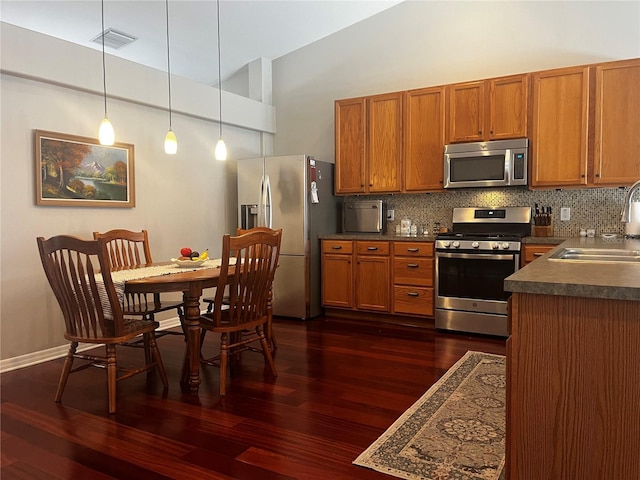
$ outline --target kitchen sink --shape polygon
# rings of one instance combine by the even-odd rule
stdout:
[[[549,257],[549,260],[590,262],[611,262],[640,263],[640,251],[636,250],[618,249],[579,248],[572,248],[568,247],[560,249]]]

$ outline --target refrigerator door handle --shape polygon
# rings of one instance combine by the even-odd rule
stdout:
[[[265,179],[264,174],[261,178],[259,199],[257,217],[257,222],[256,226],[264,226],[264,217],[263,213],[264,209],[264,199],[265,183]]]
[[[272,193],[270,183],[269,175],[265,175],[265,190],[264,188],[265,195],[265,203],[264,208],[265,220],[265,224],[268,228],[272,228],[272,210],[271,206],[272,202]],[[268,214],[266,213],[268,209]]]

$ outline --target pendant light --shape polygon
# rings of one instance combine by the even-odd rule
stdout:
[[[102,31],[101,35],[102,39],[102,59],[103,81],[103,86],[104,108],[105,115],[99,129],[99,141],[101,145],[113,145],[115,140],[115,135],[113,127],[107,116],[107,105],[106,82],[105,51],[105,41],[104,37],[105,33],[104,22],[104,0],[101,0],[101,9]]]
[[[218,79],[219,101],[219,139],[216,145],[215,152],[215,158],[220,161],[225,161],[227,157],[227,151],[225,143],[222,137],[222,95],[221,72],[221,57],[220,34],[220,0],[216,0],[217,8],[217,36],[218,58]]]
[[[171,93],[171,83],[170,60],[169,33],[169,11],[168,0],[165,0],[166,20],[167,57],[167,66],[168,88],[169,125],[169,130],[164,141],[165,154],[176,154],[177,150],[177,139],[172,129],[172,116]]]

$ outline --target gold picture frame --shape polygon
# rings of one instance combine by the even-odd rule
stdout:
[[[100,145],[97,139],[35,129],[35,153],[36,205],[49,206],[112,207],[131,208],[135,206],[134,144],[116,143],[112,146]]]

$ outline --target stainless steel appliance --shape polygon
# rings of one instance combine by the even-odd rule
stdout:
[[[238,225],[245,229],[260,226],[283,229],[280,259],[273,287],[273,314],[280,316],[308,319],[321,314],[320,261],[320,242],[317,235],[339,232],[338,200],[333,194],[333,164],[318,161],[308,155],[292,155],[238,160]]]
[[[445,145],[444,158],[444,188],[527,186],[528,138],[518,139]]]
[[[386,224],[386,205],[384,201],[380,200],[365,200],[347,199],[343,204],[343,212],[342,216],[343,232],[348,233],[380,233],[384,232]]]
[[[531,207],[504,207],[500,208],[453,208],[453,232],[437,235],[435,245],[435,278],[436,282],[435,303],[435,327],[441,329],[501,336],[507,337],[507,303],[510,293],[504,291],[504,279],[519,269],[521,245],[521,238],[531,234]]]

